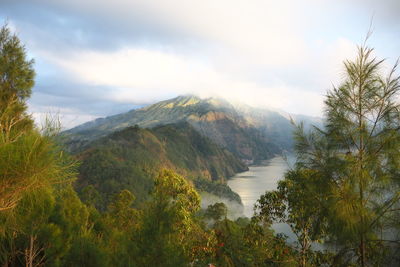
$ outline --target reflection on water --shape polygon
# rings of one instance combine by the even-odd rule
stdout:
[[[259,198],[263,194],[268,190],[273,190],[277,188],[277,184],[279,180],[283,178],[285,172],[288,168],[288,162],[284,158],[280,157],[275,157],[268,161],[265,166],[253,166],[249,167],[249,171],[237,174],[228,181],[228,185],[230,186],[232,190],[239,194],[242,200],[244,207],[244,215],[250,218],[253,214],[253,207],[255,203]]]
[[[232,190],[239,194],[242,200],[244,207],[244,215],[250,218],[253,214],[253,209],[254,205],[261,195],[267,191],[276,189],[278,181],[283,178],[285,172],[294,161],[294,158],[289,156],[287,160],[279,156],[268,161],[265,166],[253,166],[249,167],[249,171],[237,174],[228,181],[228,184]],[[284,233],[289,236],[289,240],[293,238],[293,234],[290,230],[288,225],[284,224],[274,224],[273,227],[276,232]]]

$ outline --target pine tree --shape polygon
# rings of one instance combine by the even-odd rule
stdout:
[[[2,137],[12,141],[24,131],[31,129],[33,125],[32,121],[26,113],[27,108],[25,102],[30,96],[34,82],[35,72],[33,68],[34,61],[26,59],[26,51],[24,46],[16,35],[12,34],[6,23],[0,30],[0,129],[4,135],[6,135]]]
[[[324,129],[316,129],[307,136],[299,127],[296,136],[296,149],[298,157],[298,166],[320,172],[325,188],[320,188],[325,194],[324,204],[328,211],[329,231],[329,238],[338,242],[343,251],[347,251],[347,257],[356,258],[362,267],[372,263],[376,264],[383,257],[382,252],[387,238],[384,233],[388,230],[388,219],[393,216],[399,210],[394,208],[399,204],[400,146],[400,107],[396,99],[400,89],[399,78],[395,74],[397,63],[385,77],[382,73],[382,65],[384,61],[372,57],[373,50],[365,45],[358,48],[358,54],[355,61],[345,61],[345,79],[341,85],[328,92],[325,102],[326,110],[326,124]]]
[[[17,168],[22,171],[23,166],[22,162],[17,163],[17,157],[23,157],[21,151],[29,153],[28,151],[24,151],[24,145],[30,142],[34,143],[34,137],[24,138],[23,135],[33,130],[33,122],[26,113],[26,107],[25,100],[30,96],[34,81],[35,73],[33,69],[33,60],[26,59],[26,52],[24,47],[20,42],[17,36],[12,33],[6,24],[0,30],[0,158],[2,161],[0,164],[0,211],[14,207],[22,192],[32,184],[22,177],[22,173],[17,174],[17,170],[12,168]],[[20,149],[16,146],[19,142]]]

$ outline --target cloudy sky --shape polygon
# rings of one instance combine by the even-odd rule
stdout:
[[[191,93],[206,97],[219,96],[257,106],[263,106],[301,114],[321,116],[324,94],[343,77],[342,61],[355,55],[356,45],[362,43],[373,19],[373,34],[367,43],[376,49],[376,55],[386,59],[389,67],[400,55],[400,0],[177,0],[0,0],[0,20],[7,21],[25,44],[30,57],[35,59],[37,78],[32,97],[29,102],[30,111],[37,119],[48,113],[58,113],[67,128],[95,118],[115,114],[182,94]]]

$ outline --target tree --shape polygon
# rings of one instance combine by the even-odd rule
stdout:
[[[205,216],[214,220],[214,221],[218,221],[224,218],[226,218],[228,209],[224,203],[219,202],[208,206],[207,210],[206,208]]]
[[[0,30],[0,84],[2,97],[11,97],[16,96],[19,101],[23,101],[30,97],[32,88],[34,84],[35,73],[33,67],[34,60],[27,60],[25,48],[16,35],[12,33],[6,24]]]
[[[297,261],[300,266],[319,266],[322,264],[321,259],[322,253],[317,253],[312,249],[312,245],[320,241],[324,236],[326,224],[325,208],[321,205],[321,201],[325,196],[323,190],[319,190],[323,185],[320,184],[320,173],[314,170],[298,169],[292,169],[287,172],[284,179],[279,182],[277,190],[269,191],[262,195],[255,205],[256,216],[269,224],[276,223],[286,223],[291,229],[297,239],[297,246],[298,254]]]
[[[152,199],[143,213],[143,224],[141,232],[140,241],[142,260],[141,264],[157,266],[177,266],[186,265],[191,259],[191,249],[192,237],[197,236],[196,231],[198,229],[193,217],[200,207],[200,199],[198,194],[190,183],[184,178],[169,170],[164,170],[159,173],[155,180],[155,185],[152,194]]]
[[[398,212],[398,208],[400,195],[398,178],[400,174],[400,120],[399,105],[396,99],[400,89],[399,81],[400,77],[395,75],[397,63],[385,77],[381,68],[384,61],[371,56],[374,50],[364,45],[358,48],[357,58],[353,61],[345,61],[345,77],[342,84],[328,92],[325,102],[326,121],[324,129],[315,128],[311,133],[305,134],[301,126],[296,131],[296,149],[299,168],[317,171],[320,175],[325,188],[315,189],[325,191],[325,199],[321,202],[328,212],[326,216],[329,222],[327,232],[327,238],[339,244],[341,249],[340,255],[346,254],[347,259],[356,259],[361,266],[366,266],[370,264],[379,264],[379,260],[383,259],[383,245],[397,241],[392,239],[384,232],[389,230],[388,219]]]
[[[31,94],[31,89],[34,84],[33,60],[26,59],[26,51],[16,35],[11,32],[6,24],[0,30],[0,212],[14,208],[26,192],[65,180],[72,179],[75,174],[73,161],[62,150],[53,139],[58,133],[58,125],[49,123],[42,132],[35,128],[32,120],[26,113],[26,101]]]
[[[24,46],[16,35],[12,34],[6,23],[0,30],[0,129],[3,134],[2,137],[9,141],[13,140],[22,132],[30,129],[33,125],[32,121],[25,112],[27,108],[25,102],[26,99],[30,97],[32,88],[34,85],[35,72],[33,68],[34,61],[26,59],[26,51]]]
[[[34,80],[33,60],[26,60],[26,51],[16,35],[12,35],[6,24],[0,30],[0,261],[8,266],[15,266],[19,263],[24,263],[28,266],[38,266],[47,263],[55,266],[63,254],[60,243],[64,245],[63,249],[67,250],[72,233],[77,234],[81,228],[86,226],[83,221],[87,215],[86,207],[82,204],[70,184],[76,178],[75,161],[62,151],[62,147],[56,142],[59,125],[50,123],[44,126],[41,131],[36,128],[31,118],[26,112],[26,100],[30,95]],[[58,198],[57,194],[62,195],[62,201]]]
[[[108,219],[113,226],[119,229],[127,231],[130,228],[132,228],[138,224],[139,214],[137,210],[131,207],[135,199],[134,195],[130,191],[125,189],[120,192],[119,194],[114,197],[114,201],[109,205],[108,210]]]
[[[35,75],[33,68],[33,60],[26,60],[26,52],[24,47],[20,42],[17,36],[11,33],[7,25],[0,28],[0,152],[1,156],[0,177],[0,211],[14,207],[23,192],[32,184],[22,177],[16,177],[15,166],[13,161],[18,161],[17,157],[22,155],[16,151],[19,145],[23,152],[23,146],[32,141],[36,137],[24,138],[22,137],[26,132],[32,130],[33,122],[25,113],[26,109],[25,100],[30,96],[32,87],[34,83],[33,79]],[[19,162],[19,168],[23,167],[23,162]]]

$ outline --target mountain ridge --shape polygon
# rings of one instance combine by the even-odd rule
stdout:
[[[63,132],[64,136],[68,139],[67,143],[72,150],[76,150],[94,140],[118,130],[131,126],[137,125],[143,128],[151,128],[162,125],[187,122],[202,135],[207,137],[217,144],[226,148],[244,161],[251,163],[270,158],[287,150],[291,150],[292,142],[292,133],[293,127],[290,120],[278,112],[265,109],[254,108],[246,105],[234,105],[224,99],[216,98],[207,98],[203,99],[193,95],[185,95],[158,102],[142,108],[88,122]]]

